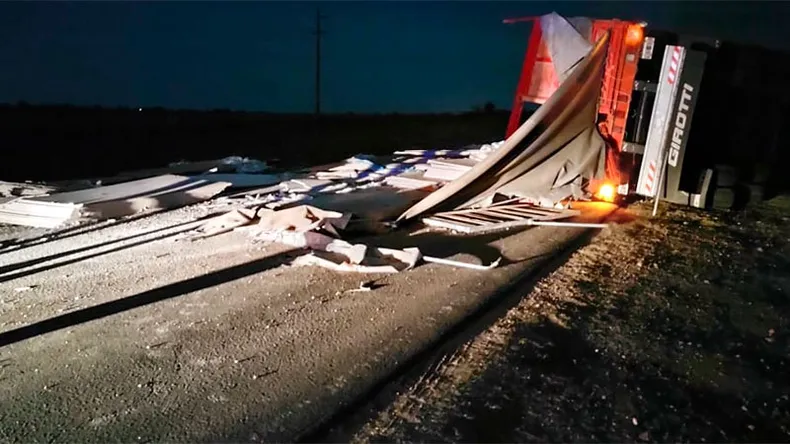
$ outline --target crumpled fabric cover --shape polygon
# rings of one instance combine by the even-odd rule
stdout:
[[[506,140],[502,146],[462,176],[429,195],[401,214],[398,221],[409,220],[425,213],[472,207],[497,193],[513,196],[537,199],[558,189],[578,182],[580,178],[603,178],[605,159],[604,142],[596,127],[597,105],[601,88],[608,45],[608,35],[602,37],[571,73],[556,92]]]

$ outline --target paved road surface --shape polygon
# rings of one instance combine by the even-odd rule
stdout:
[[[285,266],[297,254],[282,247],[254,244],[241,233],[231,233],[195,242],[178,241],[178,232],[191,227],[186,223],[208,211],[194,207],[0,254],[0,423],[0,441],[9,442],[286,441],[313,427],[343,406],[363,395],[376,383],[488,300],[498,289],[533,269],[582,233],[582,229],[537,227],[499,239],[494,235],[461,240],[438,234],[384,237],[379,243],[396,246],[418,245],[429,255],[489,263],[501,253],[506,259],[498,269],[482,272],[429,264],[397,275],[375,276],[383,286],[369,292],[348,292],[372,276],[335,273],[321,268]],[[613,209],[607,205],[587,205],[584,220],[600,220]]]

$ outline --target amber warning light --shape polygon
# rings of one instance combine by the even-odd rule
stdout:
[[[644,30],[642,24],[633,24],[628,27],[626,32],[625,41],[628,46],[640,46],[644,37]]]
[[[614,202],[616,194],[615,186],[609,183],[603,183],[600,187],[595,196],[599,199],[606,202]]]

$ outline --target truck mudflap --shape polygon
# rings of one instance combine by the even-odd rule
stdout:
[[[667,142],[671,120],[675,106],[676,97],[681,83],[679,79],[682,72],[687,50],[681,46],[668,45],[665,51],[655,100],[651,115],[650,124],[646,141],[636,189],[637,194],[647,197],[655,197],[659,184],[659,175],[663,173],[664,153]]]

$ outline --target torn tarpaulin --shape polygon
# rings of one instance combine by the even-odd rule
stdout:
[[[597,43],[593,49],[570,74],[557,91],[508,138],[503,145],[462,176],[429,195],[400,215],[399,221],[409,220],[428,212],[474,207],[496,193],[509,196],[535,199],[548,194],[554,190],[571,185],[580,177],[586,179],[602,177],[604,172],[604,142],[595,126],[598,98],[600,93],[605,59],[608,46],[608,35],[604,35]]]

